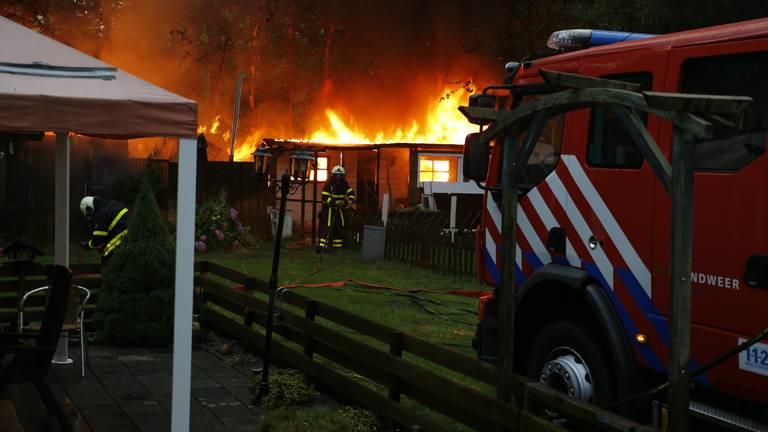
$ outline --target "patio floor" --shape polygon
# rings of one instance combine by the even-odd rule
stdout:
[[[135,431],[150,432],[170,430],[172,353],[168,350],[120,349],[89,346],[90,359],[84,380],[80,376],[79,349],[69,351],[75,362],[70,365],[54,365],[48,375],[48,383],[79,431],[122,432]],[[209,350],[199,349],[193,352],[192,365],[191,431],[258,431],[261,410],[253,405],[249,390],[250,372],[242,368],[229,366]],[[48,417],[45,408],[32,385],[12,386],[0,395],[0,402],[12,400],[19,422],[27,432],[60,430],[54,420]],[[0,417],[0,425],[13,423],[11,419]],[[8,410],[0,410],[0,416]]]

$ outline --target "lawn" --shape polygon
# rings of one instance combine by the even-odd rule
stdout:
[[[353,283],[344,287],[322,288],[296,288],[297,292],[397,329],[468,354],[472,354],[470,346],[476,320],[477,299],[446,294],[432,293],[411,293],[366,289]],[[359,251],[343,250],[331,254],[317,255],[312,248],[301,247],[283,249],[278,277],[279,285],[312,284],[350,280],[385,285],[402,289],[425,289],[443,292],[451,290],[487,290],[490,289],[471,278],[461,278],[439,274],[398,262],[385,260],[368,262],[361,260]],[[195,259],[212,261],[268,281],[271,270],[273,252],[270,244],[264,243],[257,248],[239,251],[198,253]]]

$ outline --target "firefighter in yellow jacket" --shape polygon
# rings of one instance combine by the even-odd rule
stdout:
[[[355,204],[356,200],[355,193],[345,179],[345,171],[342,166],[338,165],[332,169],[332,176],[326,183],[322,192],[322,207],[318,215],[320,228],[320,236],[319,245],[317,249],[318,254],[324,249],[332,247],[334,249],[343,247],[343,241],[345,234],[345,210]]]
[[[81,200],[80,207],[81,211],[85,218],[92,223],[92,232],[90,240],[81,244],[82,247],[88,249],[96,249],[102,257],[102,263],[106,263],[120,245],[127,234],[129,221],[128,209],[122,204],[117,201],[107,200],[103,200],[98,197],[90,196],[86,196]]]

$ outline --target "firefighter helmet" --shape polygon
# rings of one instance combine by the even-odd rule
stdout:
[[[93,215],[95,207],[95,201],[96,197],[91,196],[87,196],[81,199],[80,205],[80,209],[82,213],[85,217],[90,217]]]
[[[345,169],[340,165],[336,165],[332,170],[332,174],[346,175],[345,174]]]

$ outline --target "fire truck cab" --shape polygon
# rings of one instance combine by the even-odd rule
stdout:
[[[666,378],[669,346],[670,198],[612,110],[599,108],[576,110],[550,119],[526,166],[517,212],[515,364],[519,371],[582,400],[602,405],[634,396]],[[768,18],[660,36],[641,35],[619,43],[581,49],[525,62],[513,69],[504,86],[508,92],[497,97],[497,109],[508,109],[555,90],[544,83],[538,71],[544,69],[631,82],[652,91],[748,96],[755,100],[744,113],[716,126],[716,139],[696,144],[693,205],[691,365],[694,369],[724,354],[768,327],[768,157],[765,153],[768,125]],[[753,407],[752,413],[764,411],[768,400],[768,340],[763,340],[695,378],[692,409]],[[501,158],[503,146],[492,142],[483,150],[467,147],[464,152],[488,152],[488,159],[467,153],[465,169],[465,176],[480,181],[487,188],[481,225],[477,231],[478,278],[499,287],[502,252]],[[498,332],[498,309],[495,295],[482,299],[474,346],[482,360],[495,361]],[[673,125],[653,115],[643,116],[647,130],[669,159]],[[562,33],[558,37],[571,43],[576,35]]]

